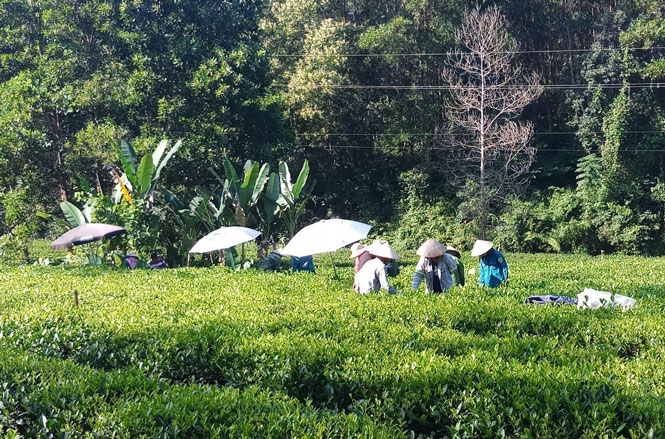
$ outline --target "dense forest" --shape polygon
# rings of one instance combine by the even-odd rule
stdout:
[[[591,1],[547,0],[482,2],[417,0],[374,1],[306,0],[89,0],[1,0],[0,5],[0,196],[5,244],[59,232],[60,202],[66,200],[82,208],[85,201],[111,192],[122,166],[117,146],[124,138],[138,157],[153,152],[164,138],[182,144],[161,172],[160,189],[147,197],[139,213],[126,212],[111,203],[96,218],[123,217],[146,232],[135,242],[164,248],[178,245],[181,223],[167,198],[190,200],[206,188],[214,192],[225,172],[224,156],[238,168],[249,159],[276,168],[281,160],[297,171],[309,162],[308,196],[302,225],[312,219],[336,216],[371,222],[377,231],[403,245],[416,245],[429,235],[465,248],[479,233],[478,193],[471,178],[461,182],[452,164],[458,131],[450,109],[455,101],[447,75],[454,55],[460,53],[459,29],[471,10],[498,7],[513,43],[506,52],[514,63],[537,75],[543,91],[521,111],[518,120],[533,125],[528,144],[535,152],[525,180],[490,205],[488,235],[511,251],[562,251],[665,254],[665,4],[661,0]]]

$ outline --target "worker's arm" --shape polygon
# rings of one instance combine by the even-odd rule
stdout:
[[[445,262],[446,267],[449,272],[449,273],[453,274],[457,268],[457,264],[455,260],[449,255],[445,254],[443,257]]]
[[[381,288],[391,294],[396,294],[397,292],[389,283],[386,271],[386,267],[385,266],[381,269],[379,269],[378,277]]]
[[[416,266],[416,270],[414,272],[412,282],[412,290],[417,290],[422,281],[424,277],[424,259],[422,256]]]

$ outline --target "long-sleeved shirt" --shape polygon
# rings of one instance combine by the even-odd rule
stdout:
[[[508,267],[505,258],[502,253],[494,249],[490,249],[486,255],[480,258],[479,281],[479,286],[498,287],[503,282],[508,279]]]
[[[435,271],[440,283],[440,289],[444,292],[451,287],[453,283],[452,274],[457,268],[457,264],[453,258],[449,254],[444,254],[435,265],[429,258],[421,257],[417,265],[413,276],[412,285],[412,289],[416,290],[425,278],[426,292],[432,292],[436,290],[434,283],[435,275]]]
[[[385,268],[385,264],[377,257],[366,262],[359,271],[355,274],[354,281],[354,289],[361,294],[367,294],[377,292],[382,289],[392,294],[396,294],[397,292],[389,283]]]
[[[366,251],[359,256],[355,258],[355,273],[357,273],[362,267],[366,262],[372,259],[371,255]]]
[[[465,286],[465,269],[463,264],[461,260],[451,255],[454,261],[456,262],[457,266],[456,270],[452,274],[453,282],[453,286]]]
[[[267,257],[260,262],[258,266],[258,270],[267,271],[275,271],[279,272],[281,269],[281,258],[276,252],[271,252]]]

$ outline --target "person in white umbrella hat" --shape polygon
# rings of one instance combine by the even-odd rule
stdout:
[[[387,275],[385,262],[389,262],[398,258],[398,256],[392,247],[386,241],[378,241],[365,248],[373,258],[366,262],[359,271],[355,274],[354,281],[354,290],[360,294],[364,294],[375,293],[382,289],[391,294],[395,294],[399,292],[393,287],[389,283]]]
[[[417,249],[417,254],[421,256],[414,272],[412,283],[412,290],[416,290],[425,278],[426,292],[438,294],[442,293],[449,289],[453,284],[453,280],[452,273],[457,270],[457,264],[453,258],[446,253],[447,247],[434,239],[428,239]]]
[[[504,282],[508,280],[508,266],[503,254],[497,250],[493,248],[493,242],[484,240],[477,240],[474,245],[470,254],[474,257],[479,257],[479,285],[494,288],[499,286]]]

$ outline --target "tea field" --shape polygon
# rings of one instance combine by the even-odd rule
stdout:
[[[317,274],[233,272],[222,267],[124,271],[110,268],[0,267],[0,438],[167,438],[664,438],[665,430],[665,258],[614,256],[605,258],[573,255],[507,255],[511,270],[509,286],[493,291],[479,289],[473,276],[465,289],[454,288],[444,297],[409,291],[415,258],[402,260],[402,272],[392,283],[405,294],[359,296],[351,291],[352,269],[347,251],[336,254],[338,278],[334,276],[328,255],[317,258]],[[581,310],[569,305],[540,307],[521,303],[532,294],[576,295],[586,287],[607,290],[637,298],[637,307],[624,312],[618,309]],[[74,308],[73,291],[78,290],[79,308]],[[478,263],[465,258],[467,270]]]

